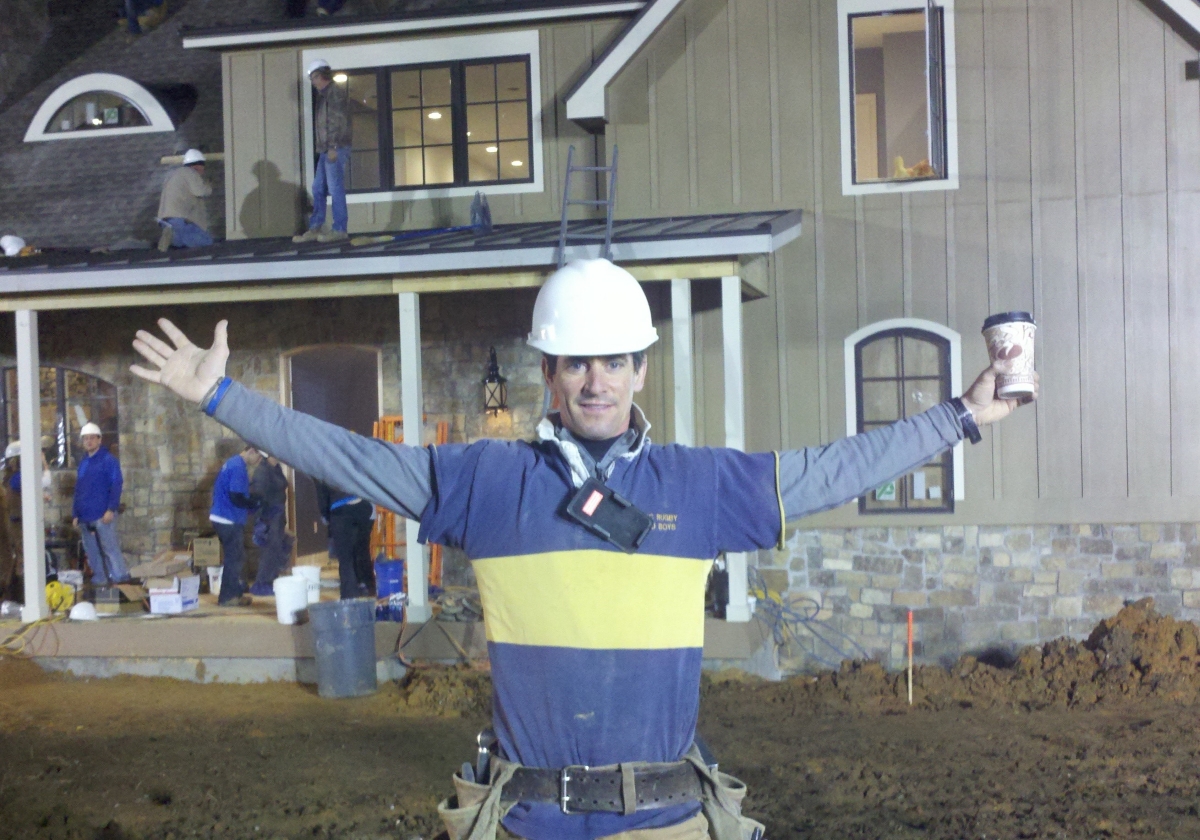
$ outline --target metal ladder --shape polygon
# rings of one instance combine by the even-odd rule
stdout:
[[[561,268],[565,264],[568,233],[568,211],[570,205],[602,206],[606,208],[606,222],[602,255],[605,259],[612,260],[612,238],[613,216],[616,198],[618,150],[614,143],[609,166],[577,166],[573,165],[574,145],[569,146],[563,196],[557,266]],[[572,175],[576,172],[609,172],[609,181],[606,199],[571,199],[571,185]]]

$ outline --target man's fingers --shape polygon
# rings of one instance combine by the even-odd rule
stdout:
[[[137,376],[152,383],[161,384],[161,372],[147,369],[137,365],[131,365],[129,370]]]
[[[213,348],[228,351],[228,344],[227,333],[228,321],[223,319],[217,323],[214,332],[214,339]]]
[[[144,330],[137,330],[136,337],[134,343],[135,348],[145,355],[147,354],[141,348],[144,347],[156,353],[163,359],[167,358],[174,354],[176,350],[161,339],[154,335]]]
[[[146,360],[160,368],[166,364],[166,360],[160,353],[140,339],[136,339],[133,343],[134,349],[138,351]]]
[[[181,349],[186,346],[193,344],[184,333],[169,320],[165,318],[160,318],[157,323],[163,331],[171,340],[177,348]]]

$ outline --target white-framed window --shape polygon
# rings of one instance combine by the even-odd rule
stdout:
[[[847,336],[844,342],[847,435],[852,435],[916,415],[962,392],[961,337],[957,332],[933,321],[900,317],[871,324]],[[954,502],[965,498],[961,443],[910,473],[859,498],[859,513],[948,513],[954,511]]]
[[[850,195],[904,191],[958,189],[957,124],[953,0],[838,0],[839,81],[843,194]]]
[[[175,131],[175,125],[158,99],[140,84],[128,78],[110,73],[90,73],[67,81],[48,96],[33,118],[24,138],[26,142],[72,139],[126,134]]]
[[[352,150],[347,173],[347,202],[352,203],[423,199],[489,193],[539,192],[543,190],[539,40],[537,31],[473,35],[304,50],[301,65],[321,57],[334,71],[334,83],[346,85],[350,108]],[[306,180],[311,181],[314,162],[311,95],[304,97]],[[301,84],[311,89],[306,77]]]

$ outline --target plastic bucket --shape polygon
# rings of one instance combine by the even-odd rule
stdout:
[[[276,600],[278,622],[282,624],[296,624],[298,620],[298,614],[306,609],[308,604],[307,595],[307,581],[303,578],[296,576],[283,576],[276,579],[273,583],[273,589]]]
[[[313,565],[300,565],[293,567],[293,575],[305,579],[308,587],[307,592],[308,603],[312,604],[320,602],[320,577],[321,567]]]
[[[221,585],[221,580],[223,572],[223,566],[208,566],[207,571],[209,590],[211,594],[219,597]]]
[[[373,693],[377,690],[374,621],[374,600],[365,598],[322,602],[309,607],[310,623],[313,631],[319,695],[328,698],[354,697]]]

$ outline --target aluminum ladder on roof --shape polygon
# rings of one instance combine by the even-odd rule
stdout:
[[[557,266],[561,269],[566,261],[566,248],[568,236],[568,213],[570,205],[582,205],[606,208],[606,221],[603,248],[601,254],[605,259],[612,260],[612,239],[613,213],[615,208],[618,154],[617,147],[614,143],[609,166],[577,166],[573,165],[574,145],[569,146],[563,196]],[[609,174],[607,199],[571,199],[571,187],[572,175],[576,172],[605,172]]]

